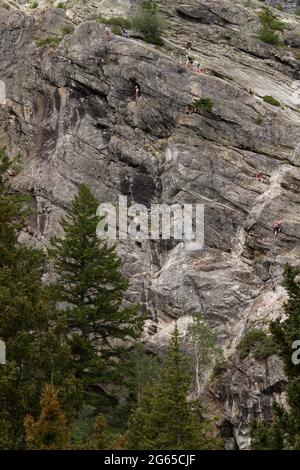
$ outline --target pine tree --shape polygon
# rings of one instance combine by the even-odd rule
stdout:
[[[197,411],[198,403],[188,403],[187,397],[190,386],[190,379],[189,375],[190,367],[188,357],[180,349],[179,333],[176,325],[165,359],[162,366],[160,382],[147,384],[143,391],[140,405],[133,413],[129,421],[127,448],[138,450],[192,450],[219,447],[219,441],[210,436],[207,424],[203,422]]]
[[[300,450],[300,379],[299,375],[300,369],[300,365],[292,362],[293,346],[294,341],[300,340],[300,282],[297,280],[300,270],[287,266],[285,271],[284,280],[284,286],[289,294],[289,298],[284,307],[286,317],[283,322],[279,319],[271,323],[270,328],[273,340],[277,347],[278,353],[283,362],[288,381],[286,392],[288,408],[286,409],[277,405],[274,408],[274,412],[273,423],[269,424],[263,423],[253,423],[253,448],[258,449],[287,449]]]
[[[72,428],[72,449],[83,450],[103,450],[116,449],[115,445],[119,445],[117,441],[113,431],[108,425],[106,417],[103,414],[95,415],[95,408],[89,405],[83,405],[76,419],[74,420]],[[118,435],[118,440],[121,438]]]
[[[52,238],[50,253],[54,260],[54,266],[59,279],[53,287],[57,301],[68,306],[65,312],[67,317],[68,329],[76,373],[85,390],[86,402],[94,406],[99,406],[103,403],[100,391],[100,385],[119,382],[130,350],[128,343],[140,336],[141,318],[135,307],[122,307],[123,297],[129,283],[120,272],[121,260],[117,255],[115,246],[110,246],[104,241],[98,238],[96,232],[97,225],[101,219],[96,213],[98,206],[98,202],[86,186],[81,185],[79,191],[65,217],[61,222],[64,232],[64,237],[56,237]]]
[[[156,356],[147,353],[145,345],[141,342],[135,343],[135,345],[131,353],[130,358],[130,367],[128,368],[128,372],[126,382],[129,391],[133,401],[135,401],[139,405],[141,401],[141,394],[143,388],[149,380],[157,380],[159,373],[159,364]]]
[[[0,268],[4,266],[10,261],[11,265],[14,261],[14,247],[17,241],[18,234],[24,223],[24,220],[29,211],[26,206],[27,198],[24,196],[12,191],[10,183],[11,176],[15,175],[17,173],[18,169],[17,163],[18,159],[9,159],[6,148],[2,148],[0,151]]]
[[[74,449],[87,449],[87,443],[91,435],[91,430],[94,424],[95,418],[95,407],[85,404],[83,404],[79,410],[77,416],[73,419],[72,426],[72,440]]]
[[[279,319],[271,323],[270,329],[273,338],[277,346],[279,356],[280,356],[284,363],[285,370],[289,378],[295,377],[299,377],[300,373],[300,364],[293,364],[292,359],[292,346],[293,342],[300,339],[300,282],[296,280],[296,279],[300,272],[300,269],[295,269],[289,266],[287,266],[285,270],[283,286],[286,288],[289,298],[284,307],[286,318],[283,322]]]
[[[25,199],[12,191],[10,186],[9,177],[14,163],[9,160],[5,151],[1,151],[0,160],[0,339],[6,343],[6,364],[0,367],[0,396],[1,408],[0,412],[1,430],[6,437],[0,444],[1,448],[18,448],[23,446],[24,442],[23,422],[25,414],[36,412],[39,398],[43,385],[50,381],[61,385],[66,377],[66,365],[70,359],[68,348],[62,338],[63,322],[53,307],[49,290],[43,286],[42,279],[45,273],[45,258],[41,251],[18,244],[17,239],[24,222],[24,218],[27,213]]]
[[[103,415],[97,415],[92,431],[92,433],[88,443],[88,449],[93,450],[107,450],[111,448],[112,444],[112,437],[110,432],[108,428],[107,421]]]
[[[46,385],[43,391],[40,404],[41,406],[41,411],[39,416],[36,421],[29,415],[24,419],[24,424],[26,435],[26,440],[28,449],[39,450],[67,449],[70,445],[70,438],[71,434],[64,411],[62,411],[57,392],[52,385]]]

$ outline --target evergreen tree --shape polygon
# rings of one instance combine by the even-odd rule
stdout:
[[[83,405],[83,406],[73,423],[72,436],[72,449],[83,450],[101,450],[116,449],[115,445],[118,445],[118,441],[115,441],[116,437],[114,431],[109,427],[105,416],[101,414],[95,416],[95,408],[89,405]]]
[[[165,359],[162,366],[160,383],[150,383],[144,387],[140,405],[133,413],[129,421],[127,448],[138,450],[192,450],[219,447],[220,443],[216,439],[209,435],[209,430],[207,424],[203,422],[197,411],[198,403],[188,403],[187,397],[190,386],[190,379],[189,374],[190,368],[188,356],[180,350],[179,332],[176,325]]]
[[[83,404],[77,415],[73,420],[72,425],[72,436],[73,448],[78,449],[83,449],[87,448],[87,443],[89,439],[91,434],[91,430],[94,424],[95,418],[95,408],[92,406],[87,404]]]
[[[286,266],[283,285],[287,290],[289,297],[288,301],[284,304],[284,309],[286,317],[284,321],[278,319],[270,324],[270,330],[277,347],[279,355],[283,361],[288,378],[297,378],[300,374],[300,364],[294,364],[292,361],[292,348],[293,342],[300,339],[300,282],[296,280],[296,279],[300,272],[300,269],[295,269],[289,266]]]
[[[263,41],[270,44],[279,44],[280,38],[277,31],[284,29],[284,25],[281,21],[277,20],[273,13],[271,9],[266,7],[260,12],[259,17],[261,26],[259,32],[258,38]]]
[[[120,272],[121,260],[117,255],[115,246],[110,246],[104,241],[97,237],[96,230],[101,218],[96,215],[98,203],[89,189],[82,184],[65,218],[61,221],[65,236],[52,238],[50,253],[53,258],[58,280],[53,287],[57,301],[63,305],[68,305],[65,310],[68,327],[68,334],[72,351],[76,373],[84,388],[86,403],[98,407],[103,403],[99,387],[106,383],[120,383],[122,372],[126,372],[126,361],[130,350],[129,343],[140,335],[142,320],[135,307],[122,307],[123,297],[129,283]]]
[[[286,424],[286,420],[287,416],[285,411],[278,405],[274,405],[274,413],[273,420],[272,424],[268,423],[261,422],[255,421],[252,424],[252,449],[259,450],[281,450],[285,448],[284,429],[285,429],[284,424]]]
[[[279,319],[271,323],[270,328],[273,340],[277,347],[278,353],[283,362],[288,380],[288,383],[286,391],[288,407],[285,409],[277,405],[274,408],[274,415],[272,424],[260,423],[253,423],[253,448],[258,449],[300,449],[300,380],[299,375],[300,369],[300,365],[292,361],[293,349],[292,350],[294,341],[299,341],[300,337],[300,282],[297,280],[300,270],[287,266],[285,271],[284,282],[284,286],[289,294],[289,298],[284,307],[286,317],[283,322]]]
[[[9,160],[5,151],[1,151],[0,160],[0,339],[6,343],[6,364],[0,367],[0,399],[1,405],[0,416],[2,436],[6,436],[5,440],[0,439],[0,445],[4,448],[18,448],[23,446],[24,440],[23,420],[27,413],[36,413],[38,406],[38,402],[44,383],[51,381],[61,385],[66,377],[66,366],[70,358],[68,348],[63,339],[63,320],[54,309],[52,304],[49,290],[43,286],[42,279],[45,272],[45,259],[41,251],[18,244],[17,239],[24,222],[24,218],[27,213],[25,199],[11,190],[9,179],[14,163]]]
[[[127,386],[133,400],[139,405],[141,401],[141,394],[143,388],[149,380],[153,380],[157,381],[159,374],[159,364],[156,356],[147,353],[144,343],[139,342],[135,344],[135,345],[131,353],[130,358],[130,364],[126,381]]]
[[[70,445],[70,438],[71,434],[64,411],[62,411],[57,392],[52,385],[46,385],[41,398],[41,412],[36,421],[29,415],[25,417],[24,424],[26,435],[27,448],[35,450],[42,450],[67,449]]]
[[[14,261],[14,248],[17,241],[18,234],[24,223],[24,219],[28,213],[26,206],[27,198],[15,192],[13,192],[10,183],[11,176],[17,174],[18,168],[17,164],[18,158],[10,160],[5,147],[0,150],[0,267],[2,267],[9,263],[12,264]]]
[[[97,415],[92,431],[92,433],[88,443],[88,449],[93,450],[107,450],[111,448],[112,444],[112,436],[108,428],[107,421],[103,415]]]
[[[128,420],[133,408],[138,404],[140,404],[142,391],[146,383],[150,380],[158,381],[160,364],[156,355],[148,354],[144,343],[138,341],[134,345],[130,353],[126,367],[126,375],[124,383],[126,390],[126,400],[122,400],[118,403],[114,404],[107,413],[109,426],[119,435],[126,432],[128,423]]]

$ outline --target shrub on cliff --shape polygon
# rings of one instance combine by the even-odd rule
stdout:
[[[204,98],[199,98],[195,100],[194,100],[193,104],[195,111],[195,112],[199,113],[203,112],[205,113],[209,113],[212,111],[213,107],[213,101],[208,97],[202,97]]]
[[[163,22],[161,18],[159,13],[159,9],[155,1],[151,0],[142,0],[139,5],[137,12],[133,19],[133,23],[134,29],[138,32],[142,33],[145,41],[151,43],[158,45],[163,45],[164,43],[161,37],[163,30]]]
[[[238,347],[239,354],[241,359],[245,359],[251,352],[256,359],[265,359],[276,352],[275,346],[270,337],[267,336],[266,333],[259,329],[252,329],[247,332],[241,341]]]
[[[265,7],[259,15],[260,23],[261,25],[259,33],[258,38],[264,42],[275,45],[280,43],[280,38],[277,32],[278,31],[283,29],[284,25],[281,21],[277,20],[273,14],[270,8]]]
[[[281,106],[281,104],[278,100],[273,97],[269,95],[267,95],[263,97],[263,101],[268,103],[274,106],[279,107]]]

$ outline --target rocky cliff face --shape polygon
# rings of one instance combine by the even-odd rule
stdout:
[[[271,6],[274,7],[283,7],[283,9],[289,12],[295,12],[299,9],[300,5],[300,1],[298,0],[266,0],[266,4]]]
[[[222,419],[221,430],[228,439],[228,446],[249,447],[249,421],[254,415],[269,419],[273,399],[282,400],[285,381],[278,358],[272,357],[265,361],[256,361],[251,357],[241,362],[234,351],[246,330],[254,327],[265,328],[271,320],[282,315],[286,293],[281,286],[284,264],[300,265],[300,120],[299,17],[277,12],[278,16],[287,23],[282,36],[287,46],[276,48],[258,41],[260,1],[191,0],[185,5],[164,0],[159,3],[168,21],[164,48],[159,49],[136,39],[127,39],[108,33],[103,25],[86,18],[98,13],[105,2],[83,2],[88,10],[72,9],[72,2],[67,2],[68,9],[40,7],[34,10],[17,1],[2,2],[10,7],[0,9],[0,77],[6,84],[7,100],[0,108],[0,145],[6,145],[12,154],[19,152],[23,157],[22,171],[15,181],[16,188],[29,192],[37,212],[21,239],[43,245],[58,228],[58,220],[71,200],[80,181],[87,183],[101,201],[116,203],[120,194],[126,195],[129,201],[149,205],[156,203],[199,203],[205,205],[205,245],[203,250],[187,251],[181,243],[152,241],[124,242],[118,245],[124,260],[124,269],[131,281],[127,302],[138,302],[146,315],[149,347],[156,350],[164,346],[176,319],[183,332],[195,311],[202,311],[206,320],[216,331],[228,365],[219,379],[208,386],[210,399],[217,404]],[[183,109],[198,97],[209,97],[213,102],[212,113],[185,114]],[[195,73],[185,66],[187,41],[192,42],[191,55],[205,67],[206,74]],[[283,218],[283,231],[275,238],[271,223],[278,218]],[[125,1],[112,2],[122,9],[112,14],[125,14],[134,2]],[[271,95],[282,104],[277,108],[263,101],[264,95]],[[136,101],[133,97],[135,82],[141,86],[141,97]],[[265,182],[258,181],[255,176],[259,170],[269,175]],[[50,36],[57,38],[49,44],[44,40]],[[109,1],[104,14],[109,14]],[[70,24],[76,27],[70,34]]]

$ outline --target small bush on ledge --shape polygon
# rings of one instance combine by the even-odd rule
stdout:
[[[129,19],[122,17],[115,17],[109,18],[101,17],[97,19],[99,23],[109,25],[115,27],[121,27],[129,29],[133,28],[132,27],[132,23]]]
[[[74,31],[74,26],[72,25],[66,25],[63,29],[63,36],[70,34],[72,34]]]
[[[265,332],[259,329],[250,329],[245,335],[241,341],[238,347],[239,354],[241,359],[245,359],[247,357],[252,353],[256,359],[265,359],[272,355],[276,353],[276,348],[271,338],[267,336]]]
[[[213,107],[213,101],[208,97],[202,97],[204,98],[199,98],[195,100],[194,99],[193,105],[196,113],[205,112],[209,113],[212,111]]]
[[[41,39],[37,42],[38,47],[41,47],[47,45],[54,45],[59,44],[59,43],[62,39],[62,37],[58,36],[48,36]]]
[[[266,7],[260,12],[259,17],[261,26],[258,37],[263,42],[275,45],[278,45],[280,42],[280,38],[277,32],[284,28],[284,24],[280,21],[276,19],[272,12],[270,8]]]
[[[159,46],[163,46],[164,42],[161,37],[164,27],[164,25],[159,12],[159,8],[157,4],[154,0],[140,0],[136,15],[133,18],[133,26],[136,31],[142,34],[145,41]]]
[[[273,97],[269,95],[267,95],[263,97],[263,101],[268,103],[274,106],[279,107],[281,106],[281,104],[278,100]]]
[[[260,40],[266,43],[274,45],[278,45],[280,43],[280,39],[278,34],[272,30],[266,29],[261,29],[261,30],[258,37]]]

